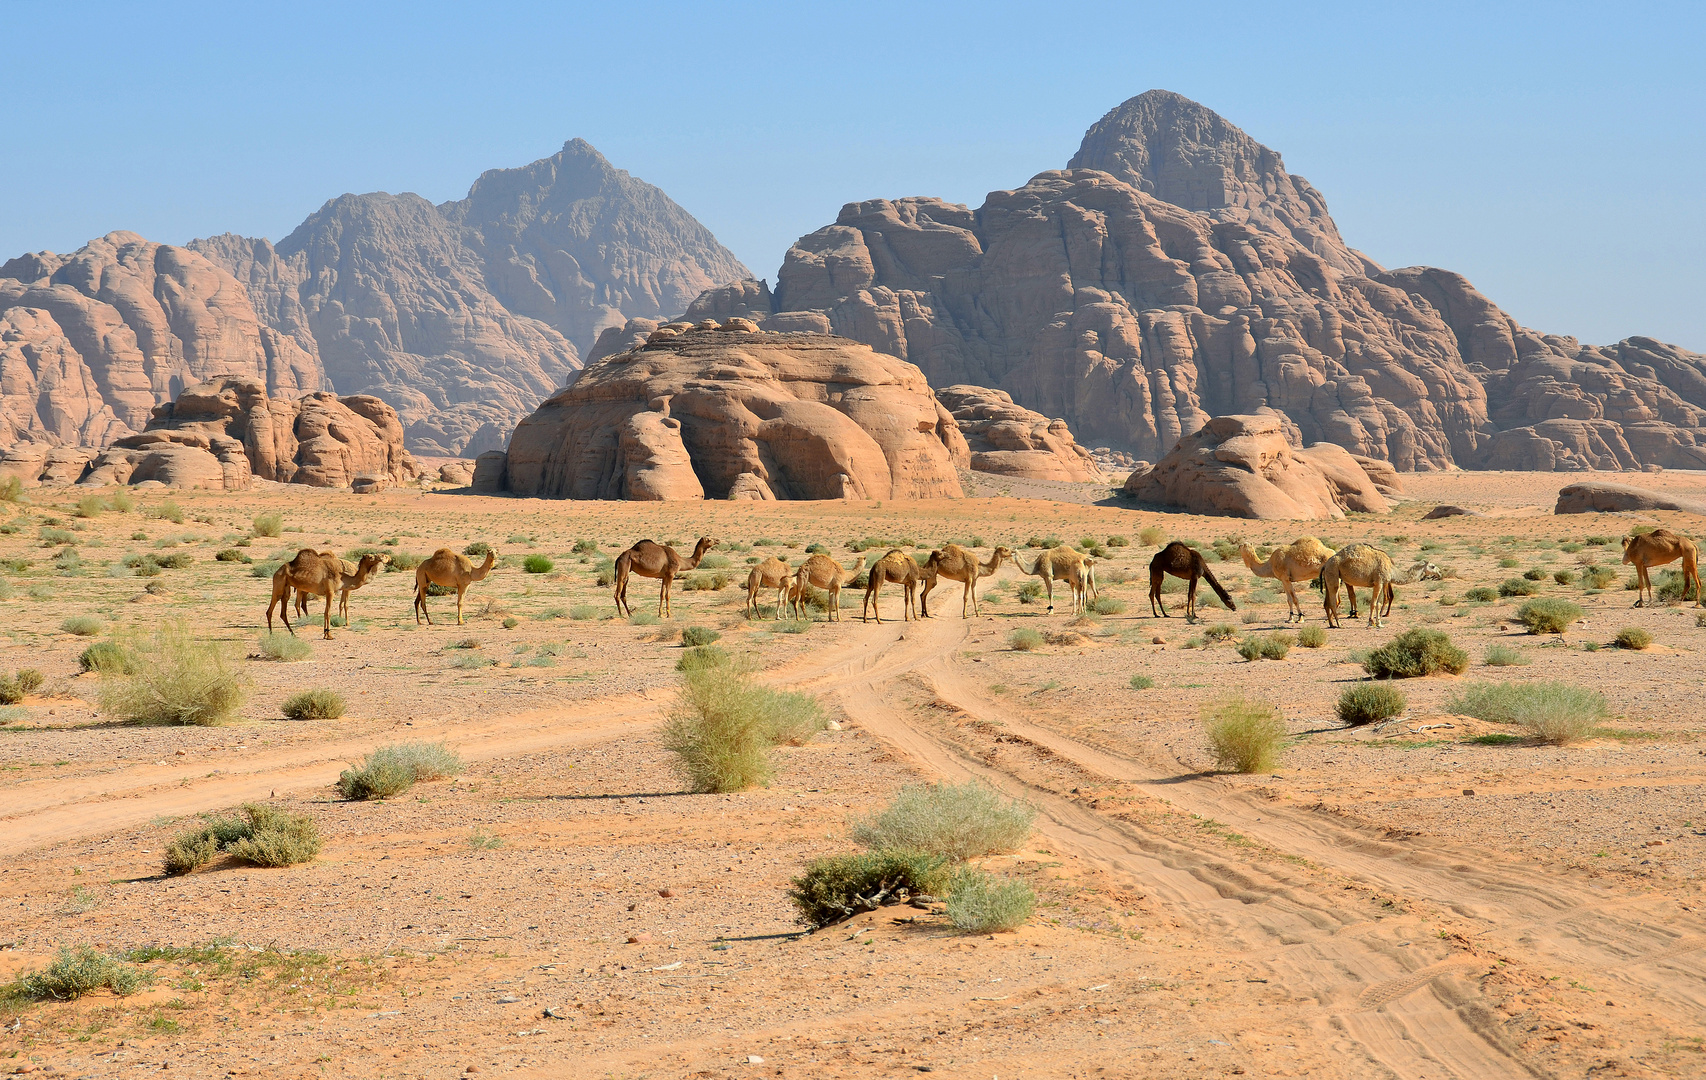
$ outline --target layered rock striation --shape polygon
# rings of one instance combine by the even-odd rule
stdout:
[[[599,360],[517,426],[506,456],[483,454],[476,466],[474,489],[553,498],[661,500],[693,499],[907,499],[961,496],[956,467],[969,465],[970,454],[952,416],[937,402],[918,368],[848,339],[817,335],[762,333],[745,318],[720,322],[664,324],[652,330],[644,343]]]
[[[1076,482],[1098,482],[1105,478],[1089,451],[1078,445],[1063,419],[1051,419],[1016,404],[1006,392],[977,386],[957,385],[938,389],[935,396],[944,405],[957,424],[969,447],[971,468],[976,471],[1023,478]]]

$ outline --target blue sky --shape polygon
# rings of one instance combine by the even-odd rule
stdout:
[[[971,204],[1068,160],[1087,126],[1123,99],[1158,86],[1210,105],[1275,150],[1324,193],[1347,241],[1389,266],[1431,264],[1460,271],[1526,325],[1599,343],[1641,333],[1706,351],[1704,166],[1706,162],[1706,4],[1027,4],[748,4],[448,5],[4,4],[0,20],[9,48],[0,75],[8,116],[0,165],[0,258],[43,248],[65,251],[116,228],[172,243],[227,230],[279,239],[327,199],[348,191],[413,191],[435,201],[460,197],[483,169],[525,164],[583,136],[618,166],[665,189],[760,275],[772,278],[789,241],[832,220],[844,201],[929,194]]]

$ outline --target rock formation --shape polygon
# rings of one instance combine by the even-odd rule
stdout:
[[[404,422],[409,446],[425,454],[472,455],[503,446],[516,422],[568,380],[600,331],[634,318],[668,318],[714,283],[747,273],[705,228],[659,190],[614,168],[588,144],[577,138],[557,154],[521,168],[487,171],[464,199],[435,206],[413,194],[344,195],[327,203],[278,244],[226,234],[191,244],[245,281],[262,321],[318,359],[338,392],[372,394],[394,405]]]
[[[970,449],[970,467],[975,471],[1026,478],[1078,482],[1103,480],[1102,473],[1088,451],[1077,444],[1064,420],[1051,419],[1015,404],[1006,392],[966,384],[937,389],[936,398],[948,409]]]
[[[1180,508],[1190,513],[1268,519],[1342,518],[1347,511],[1385,512],[1391,507],[1353,456],[1337,445],[1321,443],[1302,449],[1290,442],[1283,418],[1272,414],[1212,417],[1200,430],[1180,440],[1175,449],[1152,468],[1135,470],[1123,486],[1126,493],[1144,502]]]
[[[748,279],[710,290],[688,309],[687,319],[747,317],[771,331],[810,330],[848,336],[918,365],[936,386],[966,383],[1004,389],[1022,406],[1064,419],[1082,441],[1154,461],[1216,414],[1282,413],[1306,441],[1331,443],[1400,471],[1469,467],[1572,469],[1706,465],[1706,357],[1640,337],[1600,349],[1522,328],[1458,275],[1426,267],[1387,271],[1344,244],[1318,191],[1285,169],[1282,159],[1210,110],[1166,91],[1150,91],[1120,105],[1090,129],[1066,171],[1042,172],[1018,190],[992,192],[977,212],[933,198],[875,200],[845,205],[835,223],[800,239],[786,254],[775,291]]]
[[[1657,510],[1674,510],[1706,515],[1706,504],[1695,500],[1679,499],[1660,493],[1621,484],[1597,482],[1569,484],[1560,490],[1555,508],[1555,514],[1614,512],[1633,512]]]
[[[646,343],[600,360],[518,425],[506,458],[483,454],[476,464],[475,491],[495,490],[500,483],[519,495],[580,499],[899,499],[961,496],[955,465],[969,465],[969,452],[954,420],[935,399],[918,368],[855,342],[831,336],[761,333],[746,319],[733,318],[721,323],[669,323],[652,330]]]

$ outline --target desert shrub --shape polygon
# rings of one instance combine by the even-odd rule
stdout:
[[[985,872],[964,868],[955,874],[950,882],[946,910],[950,923],[962,933],[986,934],[1014,930],[1028,920],[1035,910],[1036,896],[1030,885],[1022,881],[1008,879],[998,880]]]
[[[1008,643],[1010,649],[1017,651],[1033,651],[1042,647],[1044,643],[1043,635],[1037,631],[1029,629],[1016,629],[1009,634]]]
[[[113,641],[102,641],[90,645],[79,655],[79,666],[82,671],[104,672],[109,670],[126,674],[132,673],[139,660],[121,645]]]
[[[91,636],[101,633],[106,625],[97,617],[85,615],[66,618],[60,625],[60,629],[64,632],[78,636]]]
[[[91,493],[81,498],[78,502],[75,510],[76,516],[83,518],[92,518],[97,517],[107,509],[102,499],[97,495]]]
[[[248,564],[253,562],[252,558],[247,554],[236,548],[225,548],[215,553],[215,560],[221,562],[230,562]]]
[[[43,674],[37,669],[24,668],[7,675],[0,676],[0,704],[9,705],[16,704],[41,688],[45,681]]]
[[[1237,628],[1232,624],[1223,622],[1212,625],[1205,629],[1204,633],[1207,638],[1217,642],[1232,639],[1237,633]]]
[[[1123,613],[1128,609],[1125,601],[1112,597],[1103,596],[1090,603],[1090,610],[1099,615],[1114,615]]]
[[[547,573],[554,569],[554,562],[549,558],[541,554],[530,554],[523,561],[523,568],[525,572],[532,574],[540,574]]]
[[[1146,546],[1160,546],[1164,544],[1167,538],[1167,532],[1159,526],[1150,525],[1140,531],[1138,539],[1140,544]]]
[[[731,576],[723,571],[710,574],[693,574],[687,578],[684,588],[689,591],[719,591],[729,586],[732,582]]]
[[[811,630],[813,623],[808,619],[796,619],[778,622],[772,628],[776,633],[797,634],[805,633]]]
[[[1019,585],[1015,594],[1019,603],[1024,604],[1035,603],[1044,597],[1045,590],[1043,585],[1037,582],[1024,582]]]
[[[341,696],[329,689],[315,689],[297,693],[285,700],[281,707],[282,714],[293,720],[308,720],[335,719],[341,717],[345,710],[345,703]]]
[[[1539,591],[1539,584],[1522,578],[1511,578],[1499,583],[1498,592],[1501,597],[1529,596],[1536,595]]]
[[[1639,651],[1648,648],[1652,643],[1653,639],[1650,633],[1642,629],[1634,627],[1626,627],[1619,630],[1615,636],[1614,643],[1620,648]]]
[[[1464,599],[1470,602],[1485,603],[1495,601],[1499,596],[1495,589],[1488,587],[1473,587],[1465,591]]]
[[[676,755],[676,767],[695,792],[726,793],[768,783],[773,770],[768,753],[770,743],[769,718],[757,700],[748,676],[731,665],[707,667],[684,672],[681,696],[663,728],[663,744]]]
[[[1286,658],[1295,640],[1291,634],[1282,632],[1275,632],[1264,635],[1251,635],[1238,642],[1237,650],[1239,655],[1252,662],[1259,659],[1282,660]]]
[[[765,731],[771,743],[778,745],[802,746],[827,727],[827,719],[817,698],[802,692],[772,690],[760,687],[753,687],[755,703],[762,716]]]
[[[1299,645],[1305,648],[1314,649],[1324,647],[1327,642],[1327,635],[1324,629],[1318,626],[1308,626],[1299,629],[1297,637]]]
[[[1541,568],[1535,567],[1524,572],[1523,578],[1529,581],[1536,582],[1542,582],[1547,576],[1546,571]]]
[[[598,551],[599,546],[596,540],[583,538],[576,540],[572,548],[572,553],[577,555],[594,553]]]
[[[1585,613],[1580,606],[1570,601],[1558,598],[1542,598],[1525,602],[1518,610],[1517,617],[1531,634],[1552,633],[1562,634]]]
[[[1400,634],[1386,644],[1372,651],[1363,662],[1364,669],[1375,678],[1400,678],[1425,676],[1445,672],[1460,674],[1469,666],[1468,653],[1453,644],[1444,632],[1423,628],[1414,628]]]
[[[1520,561],[1513,556],[1505,556],[1498,559],[1497,564],[1500,568],[1508,569],[1516,567]]]
[[[1616,571],[1605,567],[1591,566],[1583,571],[1582,583],[1585,588],[1592,590],[1602,590],[1608,588],[1615,583],[1617,576]]]
[[[193,564],[193,557],[190,553],[181,551],[148,556],[161,567],[167,569],[183,569]]]
[[[37,531],[43,547],[64,544],[74,544],[78,542],[78,537],[72,532],[62,529],[43,526]]]
[[[484,541],[474,541],[465,547],[462,553],[468,557],[481,560],[492,551],[490,544]]]
[[[1205,706],[1202,716],[1211,754],[1220,767],[1243,773],[1266,771],[1276,764],[1286,733],[1277,709],[1270,703],[1234,693],[1219,697]]]
[[[684,672],[700,670],[705,668],[727,666],[731,661],[730,655],[721,647],[713,645],[706,645],[686,649],[678,659],[675,670]]]
[[[660,620],[656,614],[650,611],[641,610],[633,613],[628,620],[629,624],[635,626],[647,626],[656,625]]]
[[[1692,600],[1696,599],[1693,589],[1689,586],[1681,572],[1674,569],[1668,569],[1663,571],[1655,585],[1655,594],[1657,599],[1663,601]]]
[[[75,547],[65,547],[53,558],[53,566],[59,570],[74,573],[80,572],[82,565],[82,558]]]
[[[1543,743],[1562,744],[1578,739],[1590,732],[1608,712],[1603,695],[1590,689],[1565,682],[1548,680],[1522,683],[1485,683],[1469,686],[1448,698],[1444,707],[1449,711],[1492,722],[1520,724]]]
[[[170,521],[176,524],[184,524],[184,515],[180,507],[173,500],[164,500],[154,508],[150,516],[158,519]]]
[[[1358,683],[1346,688],[1339,697],[1336,708],[1340,720],[1347,725],[1363,725],[1387,719],[1400,714],[1406,706],[1406,696],[1390,683],[1369,681]]]
[[[11,503],[18,503],[22,498],[24,489],[21,479],[16,476],[6,476],[0,483],[0,501]]]
[[[851,832],[852,840],[874,850],[901,850],[925,852],[957,861],[976,856],[1014,851],[1029,836],[1037,809],[1024,802],[1006,799],[990,787],[975,780],[957,786],[944,783],[906,785],[883,810],[854,824]]]
[[[128,490],[119,486],[107,500],[107,507],[115,512],[126,513],[132,512],[135,508],[135,502]]]
[[[572,606],[568,612],[569,618],[579,621],[584,621],[597,618],[597,609],[593,605],[582,604]]]
[[[344,771],[336,783],[337,790],[345,799],[356,800],[382,799],[407,791],[414,783],[458,775],[462,767],[460,756],[442,743],[417,743],[383,745],[369,753],[362,763]]]
[[[833,856],[812,860],[800,877],[793,879],[788,898],[795,905],[801,922],[814,929],[830,926],[880,906],[905,902],[914,896],[938,893],[950,882],[946,859],[939,856],[916,852],[885,850]]]
[[[148,638],[124,646],[147,661],[128,672],[104,670],[100,702],[102,711],[132,722],[213,725],[232,718],[248,696],[248,681],[234,669],[228,648],[224,644],[194,637],[182,621],[160,625]]]
[[[1495,644],[1488,647],[1485,653],[1484,663],[1488,666],[1500,667],[1505,666],[1523,666],[1531,663],[1530,659],[1523,650],[1503,645]]]
[[[313,647],[309,641],[286,632],[263,632],[259,637],[259,654],[263,659],[290,662],[308,659],[313,654]]]
[[[16,985],[23,996],[35,1000],[72,1000],[98,989],[105,988],[120,996],[126,996],[136,991],[143,983],[144,976],[141,970],[110,955],[100,952],[89,945],[74,948],[62,946],[54,959],[45,970],[28,972],[19,979]]]
[[[1568,585],[1574,583],[1576,576],[1573,571],[1566,569],[1562,569],[1554,572],[1552,576],[1554,581],[1558,584],[1563,585]]]
[[[722,636],[718,631],[707,627],[695,626],[689,626],[682,631],[682,640],[684,645],[690,647],[710,645],[720,640]]]
[[[283,525],[282,515],[277,513],[260,514],[254,518],[252,524],[253,535],[264,537],[277,537],[281,536]]]
[[[268,867],[286,866],[309,861],[319,853],[321,842],[317,826],[309,816],[290,813],[265,804],[245,804],[242,808],[243,817],[207,817],[201,825],[182,832],[167,845],[163,858],[164,870],[171,875],[185,874],[210,861],[221,851],[241,861]]]
[[[1153,678],[1140,674],[1136,674],[1131,677],[1129,685],[1135,690],[1145,690],[1153,688],[1154,684]]]

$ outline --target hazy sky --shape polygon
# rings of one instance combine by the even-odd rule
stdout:
[[[618,166],[660,187],[713,230],[757,275],[773,278],[787,245],[855,199],[928,194],[971,204],[1069,160],[1087,126],[1127,97],[1160,86],[1204,102],[1274,149],[1323,192],[1346,240],[1389,267],[1428,263],[1462,272],[1525,325],[1601,343],[1643,333],[1705,351],[1706,71],[1700,61],[1706,4],[1429,4],[811,4],[381,5],[3,4],[0,95],[7,104],[0,167],[0,259],[39,248],[68,251],[114,228],[173,243],[226,230],[279,239],[326,200],[344,192],[413,191],[435,201],[461,197],[481,170],[525,164],[583,136]]]

